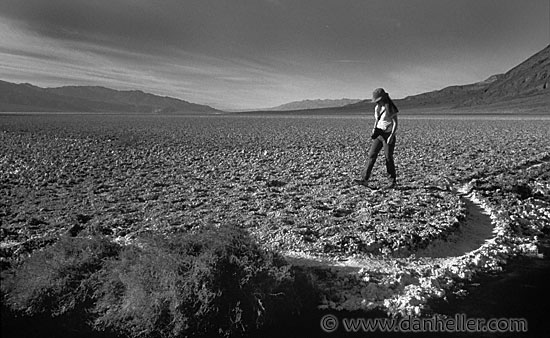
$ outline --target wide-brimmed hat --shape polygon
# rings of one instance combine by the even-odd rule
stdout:
[[[376,88],[373,92],[373,96],[372,101],[375,102],[379,102],[382,98],[386,96],[387,94],[383,88]]]

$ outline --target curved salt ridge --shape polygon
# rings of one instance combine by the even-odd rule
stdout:
[[[429,244],[426,248],[418,250],[415,254],[418,257],[426,257],[441,258],[462,256],[481,247],[486,241],[494,237],[493,229],[494,227],[491,220],[489,208],[478,198],[476,194],[471,193],[461,197],[461,199],[465,204],[467,212],[466,219],[457,230],[446,239],[438,239]],[[459,189],[459,192],[465,193],[466,192]]]
[[[477,249],[481,248],[484,243],[494,237],[494,225],[491,220],[491,209],[477,197],[476,193],[468,193],[468,185],[465,185],[456,190],[462,195],[462,199],[465,203],[467,212],[467,216],[465,221],[461,222],[460,228],[448,238],[444,240],[439,239],[429,244],[426,248],[418,250],[413,257],[442,258],[454,258],[465,255]],[[296,265],[307,266],[317,266],[351,268],[384,268],[391,269],[396,266],[396,263],[404,260],[403,258],[399,258],[368,256],[356,256],[337,261],[327,258],[310,255],[302,252],[288,251],[284,254],[290,262]]]
[[[340,277],[329,286],[338,290],[341,301],[327,301],[319,307],[350,310],[384,308],[391,314],[421,314],[428,299],[443,296],[446,289],[453,285],[453,279],[468,279],[478,270],[498,270],[507,257],[515,253],[522,252],[536,253],[537,249],[533,243],[516,244],[507,240],[512,234],[507,217],[501,217],[473,191],[471,184],[465,184],[457,190],[465,203],[468,215],[465,221],[461,223],[460,229],[446,241],[438,240],[408,258],[396,258],[365,256],[350,257],[344,260],[337,261],[296,252],[286,252],[285,255],[292,264],[309,267],[328,268]]]
[[[449,258],[462,256],[479,248],[488,240],[495,236],[493,232],[494,226],[491,221],[490,210],[473,192],[468,194],[464,186],[456,190],[463,195],[461,199],[465,204],[467,212],[466,220],[462,222],[459,229],[445,239],[436,239],[425,248],[421,249],[414,253],[414,257]],[[313,256],[298,252],[289,251],[285,253],[289,260],[296,264],[308,266],[315,266],[354,267],[359,268],[367,266],[380,266],[385,264],[393,267],[393,263],[401,259],[368,256],[362,257],[357,256],[338,261]]]

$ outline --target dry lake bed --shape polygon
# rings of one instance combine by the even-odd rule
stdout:
[[[232,115],[169,116],[89,114],[0,114],[0,207],[2,270],[6,269],[33,252],[56,242],[61,236],[84,237],[98,233],[121,245],[133,245],[146,233],[169,234],[195,231],[205,226],[224,227],[230,225],[245,229],[261,247],[282,254],[289,263],[322,272],[316,282],[322,294],[317,302],[320,310],[379,310],[394,315],[422,315],[432,312],[429,303],[460,291],[460,286],[480,274],[500,272],[513,257],[541,257],[537,245],[548,234],[550,218],[550,119],[546,116],[401,116],[395,155],[398,177],[398,188],[371,190],[353,183],[365,167],[372,117],[352,116]],[[381,152],[373,174],[373,186],[382,187],[386,184],[384,157]]]

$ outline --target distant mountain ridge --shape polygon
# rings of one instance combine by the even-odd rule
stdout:
[[[492,103],[522,97],[537,96],[545,93],[550,103],[550,90],[549,86],[550,78],[550,44],[546,47],[506,73],[501,75],[498,80],[491,83],[488,88],[466,102],[466,104]]]
[[[525,107],[534,111],[550,113],[550,44],[543,49],[504,74],[494,75],[483,81],[471,84],[450,86],[442,89],[394,100],[400,110],[441,108],[442,109],[468,109],[480,106],[492,106],[504,109],[512,107]],[[364,112],[372,110],[372,104],[368,99],[360,102],[339,108],[337,112],[346,113]]]
[[[362,101],[361,99],[352,99],[345,98],[341,99],[318,99],[312,100],[308,99],[299,101],[295,101],[274,107],[266,109],[267,110],[283,111],[324,108],[340,107],[356,103]]]
[[[478,108],[489,107],[497,111],[526,109],[535,112],[550,113],[550,44],[522,63],[503,74],[493,75],[482,81],[470,84],[449,86],[442,89],[410,96],[400,99],[393,100],[401,111],[414,111],[418,113],[433,111],[441,111],[445,109],[464,110],[470,110]],[[286,105],[279,106],[268,110],[289,111],[295,111],[301,113],[314,114],[339,113],[343,114],[350,113],[364,113],[372,110],[373,105],[370,99],[357,101],[343,106],[332,104],[331,100],[315,100],[319,101],[327,101],[333,107],[319,107],[309,108],[307,104],[309,100],[293,102]]]
[[[9,112],[37,111],[42,112],[110,112],[133,113],[153,113],[157,114],[176,113],[212,113],[220,111],[211,107],[164,96],[159,96],[135,90],[127,91],[122,91],[96,86],[69,86],[53,88],[42,88],[27,83],[23,84],[16,84],[0,80],[0,111]]]
[[[464,85],[455,85],[443,88],[443,89],[420,94],[406,97],[395,101],[404,107],[419,106],[447,106],[452,107],[460,105],[468,101],[473,97],[478,95],[489,87],[492,83],[497,82],[503,77],[503,73],[497,75],[493,75],[485,80],[476,83]]]
[[[446,109],[466,109],[485,106],[501,109],[513,107],[527,108],[536,112],[550,113],[550,44],[543,49],[504,74],[494,75],[483,81],[471,84],[450,86],[442,89],[394,100],[401,111],[412,110],[423,111]],[[163,97],[135,90],[129,91],[121,91],[95,86],[70,86],[54,88],[42,88],[29,84],[16,84],[0,80],[0,111],[9,112],[39,111],[50,112],[87,112],[170,113],[216,113],[220,111],[208,106],[193,103],[169,97]],[[328,100],[300,100],[262,111],[297,111],[311,113],[325,113],[329,112],[344,113],[361,113],[372,110],[372,103],[369,99],[365,100],[352,99]]]

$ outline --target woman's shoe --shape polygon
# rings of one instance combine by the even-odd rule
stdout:
[[[360,179],[362,180],[356,179],[355,178],[354,182],[359,185],[366,186],[364,187],[369,187],[368,185],[368,181],[366,180]]]

